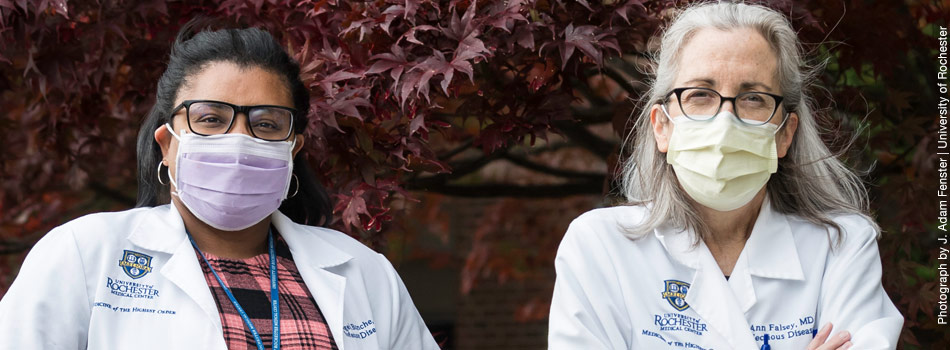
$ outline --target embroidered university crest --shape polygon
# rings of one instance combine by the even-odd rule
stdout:
[[[142,253],[128,250],[124,250],[123,258],[119,260],[119,265],[128,276],[134,279],[140,278],[152,271],[151,264],[152,257]]]
[[[662,298],[666,299],[676,310],[683,311],[689,308],[689,305],[684,301],[691,284],[676,280],[665,280],[665,289],[662,293]]]

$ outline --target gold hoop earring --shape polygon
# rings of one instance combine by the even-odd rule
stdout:
[[[163,163],[161,160],[158,164],[157,173],[158,182],[162,185],[169,185],[166,183],[161,181],[161,170]]]
[[[293,198],[297,194],[299,190],[300,184],[299,180],[296,174],[292,173],[293,179],[297,181],[295,181],[296,184],[294,193],[287,198]]]

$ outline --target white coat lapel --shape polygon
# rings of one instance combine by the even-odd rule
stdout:
[[[755,304],[757,300],[752,276],[797,280],[804,280],[796,245],[790,227],[785,216],[772,210],[770,202],[767,198],[763,203],[750,236],[745,245],[737,261],[728,283],[743,312],[748,312]]]
[[[334,339],[340,350],[344,350],[343,318],[346,277],[332,271],[333,268],[349,261],[352,257],[329,243],[314,232],[305,232],[300,225],[294,223],[282,213],[276,212],[272,217],[272,222],[287,243],[299,272],[326,320]]]
[[[299,271],[327,322],[334,339],[340,349],[343,350],[344,346],[343,321],[343,312],[346,278],[323,269],[304,268],[300,268]]]
[[[673,258],[682,264],[695,270],[692,282],[686,296],[686,302],[701,318],[707,322],[711,330],[719,334],[728,341],[732,349],[756,349],[756,344],[743,311],[735,296],[727,284],[720,269],[705,244],[701,242],[698,246],[692,248],[692,239],[690,233],[683,231],[675,231],[667,226],[656,230],[656,235]]]
[[[739,306],[743,313],[748,312],[757,301],[757,297],[755,291],[753,282],[748,270],[748,260],[746,253],[748,249],[744,249],[739,258],[732,272],[727,284],[737,301]]]
[[[717,264],[705,245],[701,243],[694,253],[699,255],[700,267],[696,272],[691,288],[686,297],[686,302],[705,320],[709,323],[710,328],[724,336],[734,349],[756,349],[756,343],[741,306],[732,290],[727,284],[722,273]]]
[[[219,312],[201,269],[194,249],[187,237],[184,225],[177,209],[174,205],[166,205],[150,209],[153,213],[145,218],[139,225],[135,227],[129,237],[131,243],[146,249],[171,255],[160,269],[160,274],[179,288],[192,300],[198,305],[219,332],[222,328]],[[220,348],[224,348],[223,335],[220,339]]]
[[[160,271],[161,274],[185,292],[191,299],[197,303],[215,326],[215,328],[223,333],[220,318],[219,312],[199,264],[193,247],[186,238],[178,247],[165,265]]]
[[[750,237],[744,250],[748,251],[747,260],[749,273],[756,276],[770,278],[794,280],[804,280],[804,275],[799,257],[796,243],[786,216],[773,210],[770,202],[767,198],[764,202]]]

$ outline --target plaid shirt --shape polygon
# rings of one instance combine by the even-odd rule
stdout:
[[[300,275],[293,260],[288,247],[274,229],[278,270],[278,285],[281,322],[281,347],[288,349],[338,349],[324,317]],[[269,258],[267,253],[241,260],[224,259],[205,253],[206,257],[221,279],[230,289],[235,298],[248,315],[258,332],[266,348],[272,348],[272,320],[270,306],[270,285]],[[256,342],[237,311],[209,268],[199,256],[199,261],[218,308],[222,324],[223,333],[228,349],[232,350],[257,349]]]

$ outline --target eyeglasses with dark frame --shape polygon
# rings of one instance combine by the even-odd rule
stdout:
[[[764,125],[771,121],[784,98],[783,96],[757,91],[744,92],[732,97],[724,97],[717,91],[712,89],[699,87],[684,87],[674,89],[665,96],[662,105],[665,110],[665,104],[670,102],[670,97],[675,95],[680,110],[688,119],[698,121],[710,120],[717,115],[726,101],[732,102],[736,117],[743,123],[750,125]],[[788,117],[788,113],[784,113],[783,120]]]
[[[171,115],[173,116],[183,108],[186,109],[186,120],[190,131],[201,136],[208,136],[228,133],[232,129],[236,115],[241,112],[247,117],[248,127],[253,137],[269,141],[285,141],[293,134],[294,117],[298,112],[293,108],[274,105],[264,105],[242,106],[220,101],[210,100],[186,100],[173,109]]]

